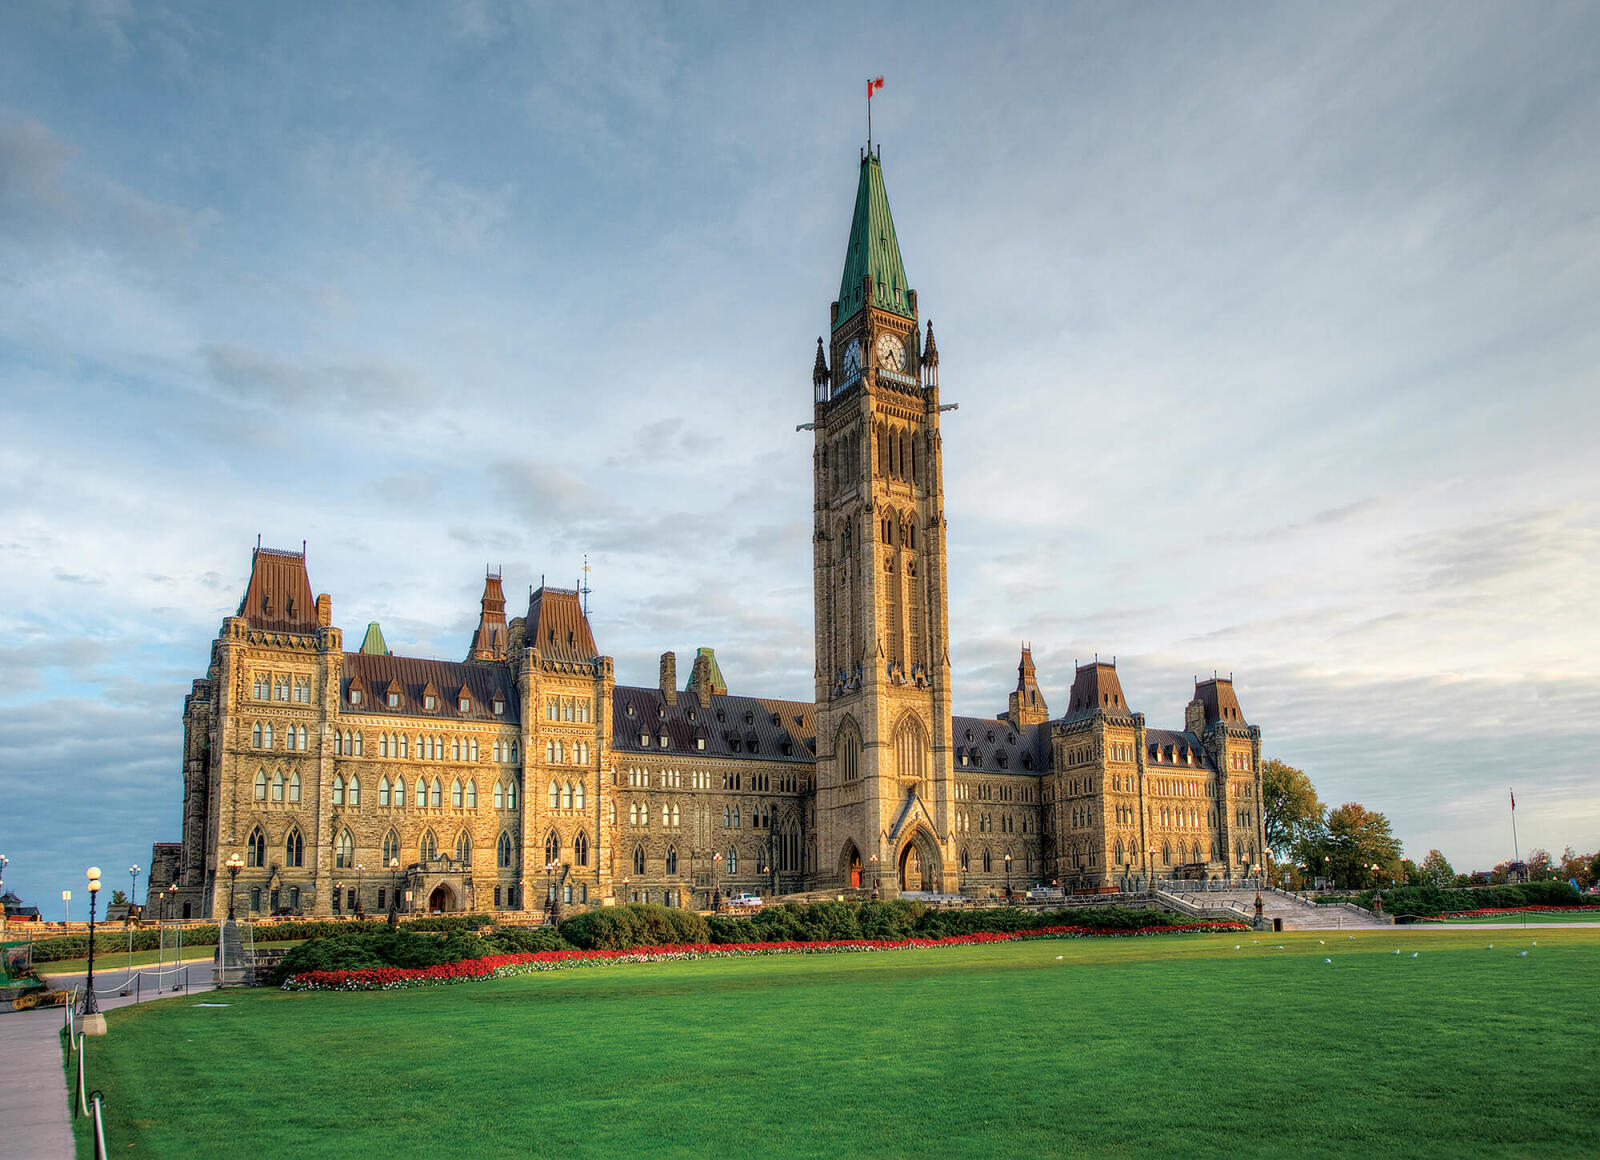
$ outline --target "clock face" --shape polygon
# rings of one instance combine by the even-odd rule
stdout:
[[[859,340],[853,339],[844,351],[843,362],[844,378],[849,379],[858,374],[861,368],[861,354]]]
[[[885,333],[876,341],[875,350],[877,364],[880,368],[897,372],[904,370],[905,360],[905,351],[900,339],[896,335]]]

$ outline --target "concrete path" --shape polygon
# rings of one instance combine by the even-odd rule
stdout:
[[[0,1160],[74,1160],[76,1154],[71,1124],[72,1104],[64,1069],[60,1034],[65,1020],[62,1007],[0,1012],[0,1059],[5,1061],[5,1081],[0,1083]],[[184,974],[168,977],[168,987],[187,978],[190,996],[212,990],[210,961],[187,966]],[[183,991],[160,990],[152,984],[139,988],[138,1001],[183,997]],[[135,996],[99,995],[102,1012],[134,1004]],[[97,992],[124,983],[126,972],[117,972],[108,977],[97,972]],[[82,981],[82,975],[51,978],[52,988],[66,989]],[[89,1087],[95,1086],[90,1053]]]

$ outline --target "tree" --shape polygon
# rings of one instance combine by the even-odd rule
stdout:
[[[1321,834],[1325,809],[1318,797],[1310,778],[1302,771],[1276,759],[1269,759],[1261,765],[1263,817],[1266,845],[1281,857],[1297,856],[1297,847]]]
[[[127,900],[123,891],[118,890],[114,890],[112,894],[111,905],[127,905]]]
[[[1328,813],[1325,837],[1321,840],[1320,859],[1327,873],[1347,887],[1374,886],[1383,881],[1397,881],[1402,850],[1401,842],[1392,835],[1389,821],[1382,813],[1369,810],[1359,803],[1349,802]],[[1369,868],[1374,864],[1380,868],[1376,873]]]
[[[1551,856],[1545,848],[1535,848],[1530,851],[1526,861],[1529,879],[1533,881],[1555,877]]]
[[[1587,889],[1595,884],[1600,866],[1600,853],[1578,854],[1570,844],[1564,849],[1559,868],[1559,878],[1575,881],[1580,889]]]
[[[1436,889],[1448,889],[1455,883],[1456,875],[1450,863],[1436,847],[1430,850],[1418,869],[1417,878],[1421,884]]]

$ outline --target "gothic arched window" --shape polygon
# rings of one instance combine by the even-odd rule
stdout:
[[[336,839],[335,846],[335,865],[339,868],[354,868],[354,838],[348,829],[342,829]]]
[[[264,834],[259,824],[251,832],[247,840],[247,851],[246,864],[250,867],[260,867],[265,865],[265,843]]]
[[[633,873],[637,875],[643,875],[645,871],[645,853],[641,844],[634,849],[632,862]]]
[[[509,833],[502,832],[497,842],[497,865],[501,868],[509,868],[512,866],[513,846]]]
[[[587,867],[589,863],[589,842],[585,832],[581,831],[575,836],[573,851],[575,864],[581,867]]]
[[[298,827],[291,829],[285,841],[285,866],[289,868],[300,868],[303,864],[303,838]]]

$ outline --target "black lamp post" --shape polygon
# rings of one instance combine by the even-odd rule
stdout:
[[[332,907],[334,914],[343,916],[343,883],[340,881],[335,881],[333,885]]]
[[[720,870],[724,855],[719,851],[713,854],[714,878],[714,887],[712,899],[712,907],[713,913],[720,913],[722,900],[720,889]]]
[[[88,963],[84,998],[80,1013],[86,1015],[98,1013],[98,1006],[94,990],[94,949],[95,905],[100,886],[100,871],[98,867],[90,867],[87,872],[90,907]]]
[[[228,917],[228,921],[232,922],[236,920],[235,907],[235,885],[238,874],[244,863],[236,853],[231,855],[224,864],[230,875],[230,891]]]
[[[1009,902],[1012,894],[1011,888],[1010,873],[1012,860],[1012,856],[1008,851],[1004,856],[1006,879],[1006,897]]]
[[[879,858],[877,854],[872,854],[869,859],[871,870],[873,877],[873,899],[878,901],[881,897],[881,880],[878,870]]]
[[[176,899],[177,887],[176,883],[171,883],[164,899],[166,906],[166,915],[169,919],[175,916],[176,910]]]
[[[547,921],[553,924],[559,920],[560,911],[554,879],[555,874],[560,865],[559,860],[552,858],[547,864],[547,899],[546,903]]]
[[[391,896],[389,902],[388,924],[392,928],[396,928],[398,924],[398,874],[399,862],[397,857],[391,857],[388,864],[391,872]]]
[[[358,886],[356,900],[355,914],[358,919],[364,918],[364,888],[363,884],[364,872],[364,865],[358,862],[355,867],[358,872]]]

